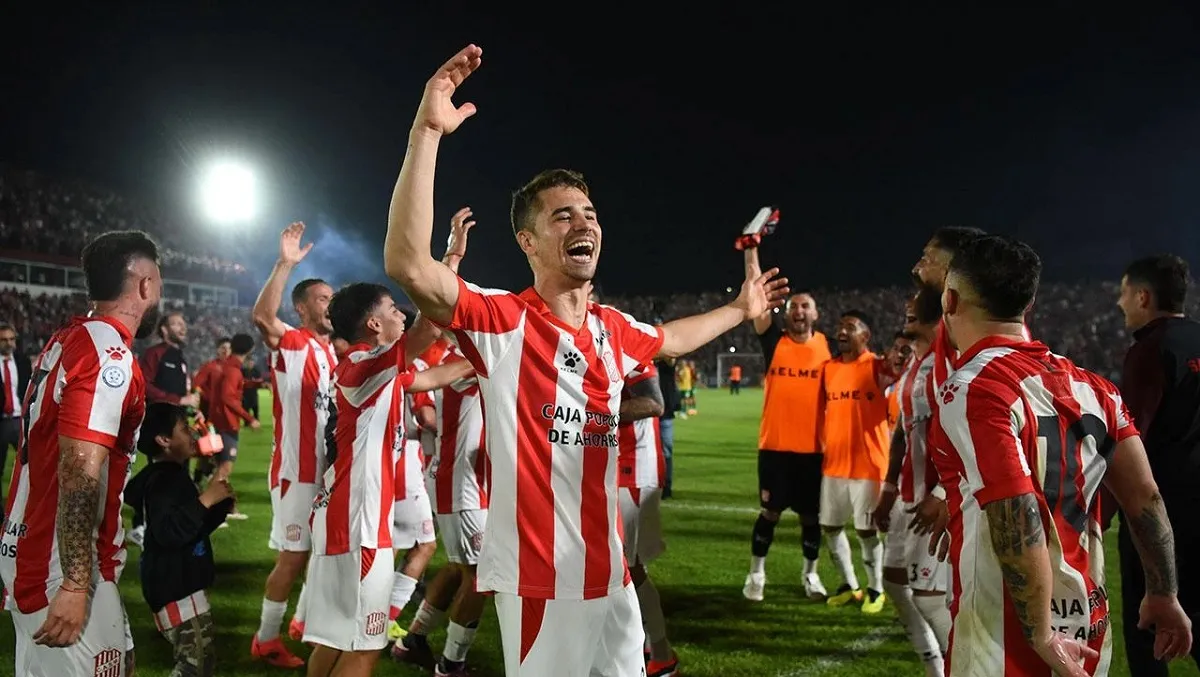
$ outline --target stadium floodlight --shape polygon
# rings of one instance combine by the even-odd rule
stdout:
[[[256,187],[256,180],[252,171],[245,166],[234,162],[219,162],[208,168],[201,179],[200,192],[201,204],[207,216],[214,221],[226,224],[250,221],[255,216],[257,208]]]

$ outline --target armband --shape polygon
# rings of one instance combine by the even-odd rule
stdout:
[[[884,482],[882,485],[881,490],[885,492],[894,493],[898,492],[898,487],[894,484],[890,482]]]
[[[946,492],[944,487],[940,484],[935,486],[930,490],[930,494],[940,500],[946,501]]]

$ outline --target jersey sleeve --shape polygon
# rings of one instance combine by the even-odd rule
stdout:
[[[459,279],[459,295],[450,322],[444,326],[453,332],[460,348],[477,372],[486,377],[501,360],[519,337],[526,306],[518,296],[508,291],[482,288]]]
[[[981,507],[995,501],[1010,498],[1034,491],[1034,485],[1014,414],[1004,395],[990,384],[977,381],[969,384],[953,379],[947,382],[940,400],[939,422],[962,465],[965,481]]]
[[[351,406],[358,407],[393,378],[399,378],[401,387],[409,387],[415,373],[404,368],[406,360],[404,347],[405,341],[401,339],[390,344],[381,345],[371,350],[356,350],[349,353],[344,360],[340,362],[335,370],[337,387]]]
[[[61,361],[64,371],[59,412],[58,428],[61,435],[101,445],[110,449],[115,448],[125,412],[129,393],[140,373],[136,366],[136,359],[115,329],[104,322],[87,322],[79,327],[64,344],[64,351]]]
[[[617,339],[615,343],[620,349],[620,369],[623,376],[627,378],[640,368],[651,365],[661,349],[664,341],[664,336],[662,328],[643,323],[624,313],[610,308],[605,308],[603,319],[605,325]]]
[[[308,339],[306,335],[299,330],[285,324],[286,330],[279,340],[276,350],[285,351],[297,351],[306,350],[308,346]]]
[[[1115,442],[1119,443],[1129,438],[1139,434],[1119,389],[1111,382],[1097,375],[1087,372],[1097,393],[1098,399],[1106,414],[1106,424]]]

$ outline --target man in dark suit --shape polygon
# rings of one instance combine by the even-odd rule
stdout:
[[[30,380],[31,364],[27,356],[17,353],[17,335],[15,330],[9,323],[0,323],[0,448],[0,508],[3,512],[3,490],[8,484],[5,469],[10,446],[15,449],[19,448],[22,417],[23,398]]]

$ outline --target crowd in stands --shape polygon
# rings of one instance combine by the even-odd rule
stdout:
[[[181,236],[189,230],[141,205],[105,189],[79,182],[51,180],[35,172],[0,168],[0,251],[77,259],[83,245],[96,235],[110,230],[139,229],[152,234],[160,244],[165,277],[183,278],[193,282],[238,285],[248,272],[241,264],[200,251],[201,243],[181,240]]]
[[[1115,302],[1119,291],[1115,282],[1088,284],[1045,284],[1028,319],[1033,335],[1059,353],[1068,356],[1085,367],[1111,379],[1119,379],[1122,359],[1130,340]],[[839,314],[850,309],[862,310],[873,320],[873,348],[878,351],[885,349],[902,323],[903,304],[909,288],[901,287],[870,290],[815,290],[821,315],[817,328],[833,341]],[[21,337],[23,351],[34,355],[68,316],[86,311],[87,303],[83,295],[54,296],[32,295],[9,288],[0,290],[0,320],[11,322]],[[213,356],[216,338],[242,332],[256,335],[249,322],[249,310],[193,306],[181,306],[189,324],[188,363],[198,365]],[[670,320],[715,307],[729,299],[722,293],[653,297],[613,298],[605,300],[642,319]],[[743,355],[761,353],[753,329],[748,324],[733,330],[691,357],[705,382],[716,386],[717,355],[729,353],[730,346]]]
[[[247,292],[246,301],[258,290],[246,287],[250,279],[243,265],[200,252],[197,246],[178,239],[185,230],[120,196],[88,184],[50,180],[37,173],[0,167],[0,252],[59,257],[77,261],[81,246],[96,234],[114,229],[137,228],[152,233],[160,243],[165,277],[178,276],[192,281],[234,285]],[[1089,369],[1113,379],[1119,376],[1122,357],[1129,342],[1116,302],[1118,289],[1115,281],[1099,283],[1044,284],[1028,321],[1034,336]],[[874,349],[883,350],[901,324],[904,300],[911,291],[907,286],[869,290],[814,290],[822,316],[817,328],[833,340],[839,313],[852,309],[863,311],[873,318]],[[87,309],[83,295],[31,297],[11,288],[0,291],[0,320],[11,322],[20,334],[25,352],[36,353],[65,317]],[[196,365],[210,358],[216,337],[249,330],[248,311],[201,307],[186,307],[190,331],[188,356]],[[708,310],[728,301],[736,291],[657,297],[605,298],[608,302],[644,320],[668,320]],[[749,355],[761,352],[752,330],[747,324],[722,337],[693,357],[704,383],[717,384],[718,355],[734,352]],[[40,282],[24,279],[24,269],[8,275],[0,261],[0,282]]]
[[[48,339],[72,316],[87,313],[88,301],[82,293],[59,296],[47,295],[34,295],[11,288],[0,288],[0,320],[12,324],[19,336],[19,349],[31,357],[35,357]],[[164,312],[178,311],[183,313],[189,325],[185,354],[189,364],[195,368],[214,357],[217,339],[239,333],[248,333],[257,336],[250,323],[249,310],[242,308],[231,309],[208,306],[181,305],[164,307]],[[157,336],[136,342],[135,348],[140,351],[157,340]]]
[[[1117,281],[1096,283],[1047,283],[1042,286],[1033,310],[1026,318],[1033,336],[1058,353],[1070,357],[1082,366],[1113,380],[1119,380],[1123,356],[1131,340],[1125,330],[1122,315],[1116,305],[1119,289]],[[905,299],[912,294],[911,286],[867,290],[814,290],[821,316],[816,327],[832,341],[831,350],[836,353],[836,326],[840,314],[849,310],[864,311],[872,320],[873,350],[884,351],[902,325]],[[607,302],[640,318],[669,320],[707,310],[729,301],[734,294],[709,293],[698,295],[676,295],[663,297],[605,298]],[[717,355],[729,354],[730,346],[743,355],[762,352],[752,328],[745,324],[713,342],[692,357],[705,383],[716,386]],[[1194,303],[1189,312],[1199,310]]]

